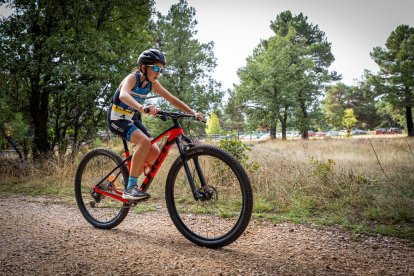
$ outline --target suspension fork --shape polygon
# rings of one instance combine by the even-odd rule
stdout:
[[[180,136],[176,138],[176,143],[179,150],[180,156],[182,160],[185,171],[190,184],[191,189],[195,200],[199,200],[203,201],[206,199],[206,195],[202,192],[197,189],[187,161],[186,158],[185,150],[181,143],[181,142],[183,138],[186,142],[191,141],[189,138]],[[206,185],[206,180],[203,173],[197,157],[196,156],[193,160],[197,174],[201,183],[201,187],[205,187],[207,184]]]

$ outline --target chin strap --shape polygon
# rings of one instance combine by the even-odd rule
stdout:
[[[142,73],[144,77],[145,75],[145,81],[150,82],[150,79],[149,81],[146,71],[147,71],[147,67],[145,70],[145,72],[141,70],[140,69],[141,75]]]

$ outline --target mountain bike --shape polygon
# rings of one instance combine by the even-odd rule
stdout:
[[[165,199],[169,215],[179,232],[190,241],[200,246],[215,248],[226,246],[238,239],[247,227],[251,217],[253,202],[252,190],[249,178],[243,167],[231,154],[220,148],[210,145],[193,143],[192,139],[185,135],[179,119],[189,118],[196,119],[192,114],[177,112],[159,111],[155,116],[164,121],[171,120],[173,125],[151,141],[151,143],[164,143],[158,157],[155,162],[144,170],[145,178],[139,188],[146,192],[171,149],[174,144],[178,152],[178,156],[169,169],[165,187]],[[118,154],[109,149],[103,148],[94,149],[84,155],[78,166],[75,179],[75,193],[77,204],[84,218],[95,227],[103,229],[110,229],[119,225],[126,217],[130,209],[143,201],[122,199],[122,194],[127,184],[131,159],[127,142],[123,140],[125,159],[121,158]]]

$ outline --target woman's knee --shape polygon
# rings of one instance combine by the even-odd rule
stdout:
[[[131,142],[135,144],[139,147],[150,148],[151,144],[151,140],[145,135],[140,131],[138,129],[136,132],[135,130],[132,136]]]
[[[147,137],[146,136],[144,137],[141,139],[140,138],[140,143],[138,144],[142,147],[150,149],[151,145],[151,140]]]
[[[153,154],[158,156],[160,153],[161,152],[157,144],[153,144],[151,147],[151,151]]]

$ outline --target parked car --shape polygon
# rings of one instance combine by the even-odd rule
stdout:
[[[376,135],[385,134],[387,133],[387,129],[383,128],[377,128],[376,130],[375,128],[375,133]]]
[[[326,132],[322,131],[318,131],[318,133],[317,131],[315,135],[318,137],[325,137],[326,136]]]
[[[261,140],[265,140],[270,138],[270,133],[265,133],[258,138]]]
[[[338,133],[339,136],[347,136],[348,135],[348,131],[346,130],[340,130]]]
[[[311,131],[308,131],[308,137],[312,137],[315,136],[315,132]]]
[[[394,127],[389,129],[385,132],[388,134],[401,134],[402,132],[403,131],[399,128]]]
[[[339,136],[339,132],[334,130],[331,130],[326,133],[327,136],[332,136],[330,137],[335,136]]]
[[[292,131],[291,136],[294,137],[299,137],[300,135],[301,134],[297,131]]]
[[[266,133],[262,133],[260,132],[256,134],[256,138],[258,139]]]
[[[363,135],[367,134],[367,131],[365,130],[359,129],[356,129],[352,130],[352,135]]]

